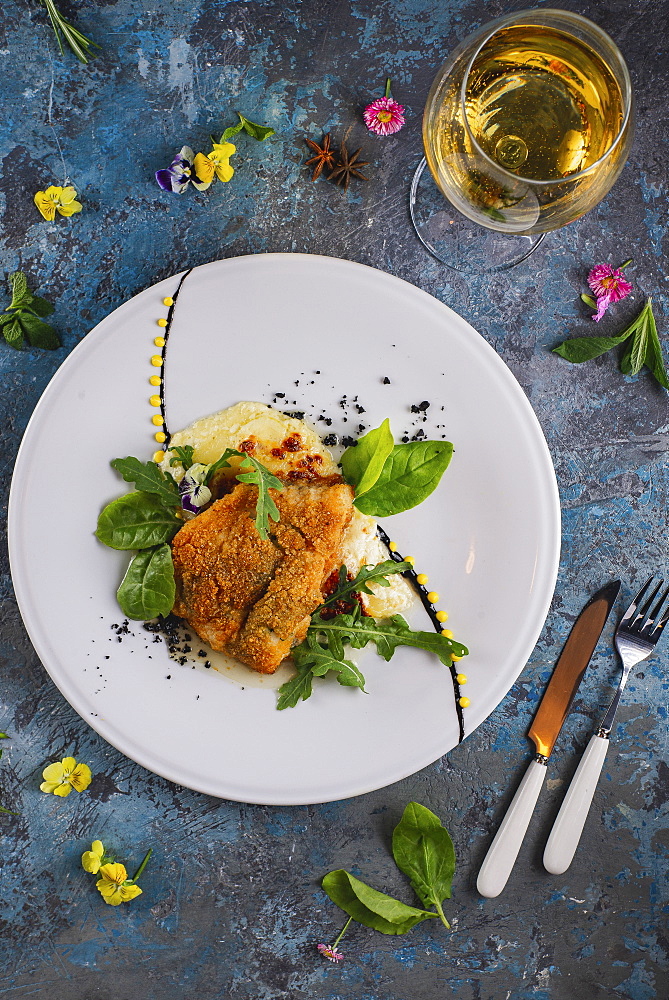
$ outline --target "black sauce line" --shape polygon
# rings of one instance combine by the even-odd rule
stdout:
[[[179,293],[185,280],[192,272],[194,268],[190,268],[180,279],[177,289],[171,297],[172,303],[169,308],[167,320],[167,325],[164,329],[163,337],[164,341],[161,354],[162,363],[161,370],[160,401],[160,406],[163,423],[163,431],[165,434],[165,441],[163,444],[163,451],[167,452],[171,439],[171,435],[168,429],[166,418],[165,391],[166,352],[173,319],[175,309]]]
[[[427,597],[428,589],[418,582],[416,572],[412,568],[402,574],[410,582],[420,599],[436,631],[441,634],[444,624],[437,619],[434,607]],[[459,738],[458,742],[462,742],[465,736],[464,714],[460,704],[461,690],[457,678],[458,671],[453,661],[450,668],[454,691],[455,705],[459,726]],[[390,551],[390,538],[381,526],[377,524],[377,531],[381,540],[388,549],[390,557],[393,561],[400,562],[404,561],[404,557],[397,551]]]

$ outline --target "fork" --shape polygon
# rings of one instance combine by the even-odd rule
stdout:
[[[669,592],[669,586],[658,596],[665,584],[662,579],[649,594],[653,580],[652,576],[637,594],[620,621],[614,637],[614,644],[622,662],[622,673],[616,692],[596,734],[591,738],[568,789],[548,840],[543,857],[544,867],[553,874],[562,874],[569,866],[576,851],[608,749],[615,715],[632,667],[651,655],[669,619],[669,605],[665,606]]]

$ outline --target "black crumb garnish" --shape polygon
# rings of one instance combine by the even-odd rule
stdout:
[[[305,415],[304,411],[295,410],[297,411],[284,411],[285,415],[291,418],[302,420]]]
[[[338,439],[336,434],[328,434],[323,440],[324,445],[329,446],[333,446],[338,443]]]
[[[382,384],[391,384],[391,381],[387,376],[382,379]]]
[[[284,399],[286,394],[281,392],[275,392],[274,395],[277,398]]]
[[[403,435],[401,439],[403,443],[408,443],[410,439],[409,440],[409,436],[405,434],[406,435]]]
[[[355,408],[359,414],[366,412],[365,408],[358,404],[357,404]]]
[[[357,446],[357,440],[347,435],[348,436],[343,436],[341,440],[341,444],[347,447]]]

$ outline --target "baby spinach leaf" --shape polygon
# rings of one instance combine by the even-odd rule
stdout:
[[[418,909],[407,905],[396,899],[370,887],[344,870],[336,870],[327,874],[322,881],[322,887],[331,900],[357,921],[384,934],[403,934],[424,920],[437,917],[437,913]]]
[[[146,549],[170,540],[184,523],[154,494],[143,492],[133,492],[114,500],[104,508],[99,517],[96,535],[101,542],[113,548],[122,550],[139,549]]]
[[[394,446],[375,485],[367,492],[354,500],[355,506],[363,513],[378,517],[389,516],[413,508],[422,502],[434,491],[450,462],[454,448],[450,442],[426,441],[417,441]]]
[[[166,544],[161,544],[137,553],[130,563],[117,592],[117,600],[124,614],[130,619],[144,621],[152,619],[160,615],[167,616],[173,608],[175,597],[175,586],[174,571],[170,547]]]
[[[357,444],[348,448],[341,457],[341,465],[345,477],[355,488],[356,498],[367,492],[378,480],[387,459],[393,450],[394,442],[388,417],[380,426],[358,439]]]
[[[111,461],[111,466],[118,471],[126,482],[134,483],[137,490],[157,495],[167,506],[181,507],[181,501],[178,487],[171,476],[167,476],[155,462],[151,461],[144,463],[133,457],[128,457],[124,459],[120,458]]]
[[[408,876],[415,891],[424,906],[435,906],[444,925],[450,927],[443,913],[442,906],[443,899],[451,897],[451,887],[455,866],[455,851],[450,835],[433,812],[416,802],[410,802],[405,808],[402,818],[393,831],[392,842],[393,856],[398,867]]]

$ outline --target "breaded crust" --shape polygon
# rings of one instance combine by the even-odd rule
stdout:
[[[324,583],[336,567],[343,533],[352,516],[353,490],[336,475],[304,483],[286,483],[283,491],[270,490],[280,512],[279,523],[270,522],[270,538],[261,540],[254,525],[257,486],[242,483],[200,515],[186,523],[171,542],[177,591],[174,613],[183,618],[214,649],[224,651],[262,673],[273,673],[293,646],[304,640],[311,614],[322,601]]]

